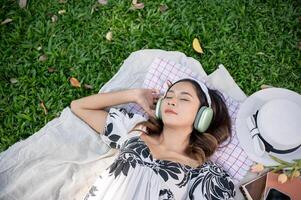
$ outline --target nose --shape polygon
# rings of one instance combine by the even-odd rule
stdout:
[[[171,98],[173,99],[169,99],[168,103],[166,104],[171,105],[175,106],[176,105],[175,101],[176,102],[175,98]]]

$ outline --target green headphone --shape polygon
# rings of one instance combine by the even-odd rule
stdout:
[[[211,107],[211,98],[210,98],[207,86],[203,83],[199,81],[194,79],[200,86],[205,94],[206,96],[209,107],[205,106],[202,106],[197,113],[194,123],[194,128],[200,132],[201,133],[205,132],[208,128],[212,120],[213,116],[213,111]],[[166,94],[165,93],[164,97],[159,98],[159,99],[156,105],[156,109],[155,112],[157,119],[162,119],[162,115],[161,110],[162,101],[164,98]]]

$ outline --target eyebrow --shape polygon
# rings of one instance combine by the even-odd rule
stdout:
[[[183,91],[179,94],[185,94],[191,96],[193,99],[193,97],[190,93]],[[172,90],[167,91],[173,93],[175,92]]]

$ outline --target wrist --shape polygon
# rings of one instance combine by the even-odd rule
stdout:
[[[140,90],[136,88],[132,88],[131,91],[131,96],[133,100],[134,103],[138,103],[139,99],[138,100],[139,96],[139,92]]]
[[[134,88],[130,88],[132,89],[128,89],[128,98],[129,98],[131,102],[137,103],[138,99],[138,91],[139,93],[138,89]]]

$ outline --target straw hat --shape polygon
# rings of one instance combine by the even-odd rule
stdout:
[[[286,161],[290,162],[294,159],[301,159],[301,95],[288,89],[278,88],[267,88],[254,93],[245,100],[241,105],[237,115],[236,125],[238,138],[241,145],[247,154],[252,160],[268,166],[280,164],[271,159],[270,154]]]

